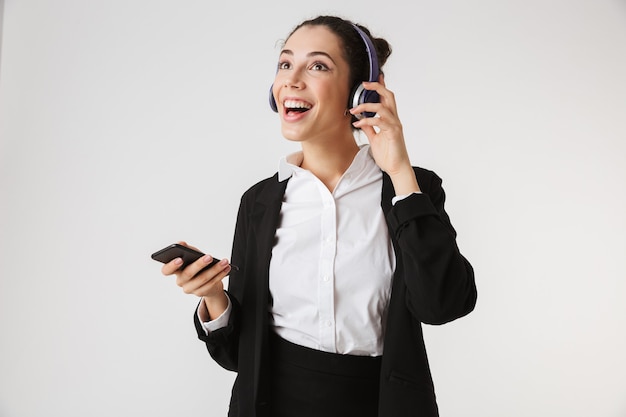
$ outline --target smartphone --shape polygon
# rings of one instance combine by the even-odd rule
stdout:
[[[204,256],[206,254],[177,243],[168,246],[152,254],[150,258],[163,263],[167,263],[177,258],[181,258],[183,262],[181,269],[183,269],[192,263]],[[220,259],[213,258],[212,262],[202,269],[208,268],[218,263]],[[231,264],[231,269],[238,270],[239,268]]]

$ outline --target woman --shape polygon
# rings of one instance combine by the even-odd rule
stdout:
[[[212,258],[208,255],[182,270],[180,258],[162,267],[165,275],[176,274],[177,283],[184,291],[202,297],[194,318],[199,338],[204,341],[211,355],[223,367],[238,373],[232,394],[229,416],[434,416],[438,414],[420,323],[441,324],[468,314],[475,307],[476,291],[472,267],[460,253],[455,240],[456,234],[444,209],[444,194],[439,177],[429,170],[411,167],[393,93],[386,88],[383,76],[377,74],[391,52],[385,39],[371,39],[368,29],[337,17],[322,16],[302,23],[288,37],[281,52],[270,101],[280,118],[283,137],[301,143],[301,151],[282,160],[277,174],[254,185],[242,196],[233,243],[232,262],[240,268],[231,270],[227,259],[203,271]],[[358,128],[368,137],[369,145],[357,146],[353,130]],[[222,279],[230,274],[228,291],[224,291]]]

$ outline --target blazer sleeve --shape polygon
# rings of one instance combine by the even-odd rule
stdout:
[[[396,203],[388,214],[388,220],[397,245],[396,249],[401,252],[398,258],[402,268],[407,293],[406,300],[408,309],[417,320],[429,324],[442,324],[466,315],[474,309],[477,297],[473,268],[465,257],[460,253],[456,240],[456,233],[444,208],[445,193],[442,187],[442,181],[436,174],[424,170],[428,175],[416,169],[419,184],[422,189],[422,194],[414,194]]]
[[[243,295],[243,284],[245,267],[244,263],[245,255],[245,247],[248,225],[248,220],[246,202],[246,193],[240,203],[236,223],[231,256],[231,263],[244,267],[238,271],[232,270],[229,277],[229,285],[227,295],[230,299],[232,309],[227,326],[206,334],[197,314],[194,311],[194,322],[199,339],[205,343],[208,351],[213,359],[221,366],[227,370],[238,371],[238,363],[241,309],[241,302]]]

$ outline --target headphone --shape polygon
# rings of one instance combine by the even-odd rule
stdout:
[[[372,82],[378,81],[379,75],[379,68],[378,59],[375,48],[371,40],[364,31],[359,28],[356,24],[350,23],[361,37],[365,44],[368,56],[369,74],[367,81]],[[353,88],[349,98],[348,105],[350,109],[364,103],[376,103],[380,102],[379,94],[375,91],[365,89],[360,81]],[[273,84],[269,92],[269,103],[271,108],[274,112],[278,112],[277,104],[273,92]],[[373,117],[376,113],[365,112],[354,116],[358,119],[366,117]]]

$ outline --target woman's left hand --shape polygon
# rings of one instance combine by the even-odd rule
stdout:
[[[376,91],[380,97],[380,103],[364,103],[349,110],[352,115],[367,112],[376,113],[377,117],[370,117],[359,120],[353,124],[356,128],[360,128],[368,138],[372,154],[377,165],[392,178],[397,194],[406,194],[420,190],[416,182],[404,140],[402,125],[398,116],[394,93],[386,88],[382,74],[377,82],[363,82],[364,89]],[[402,192],[397,188],[403,188]]]

